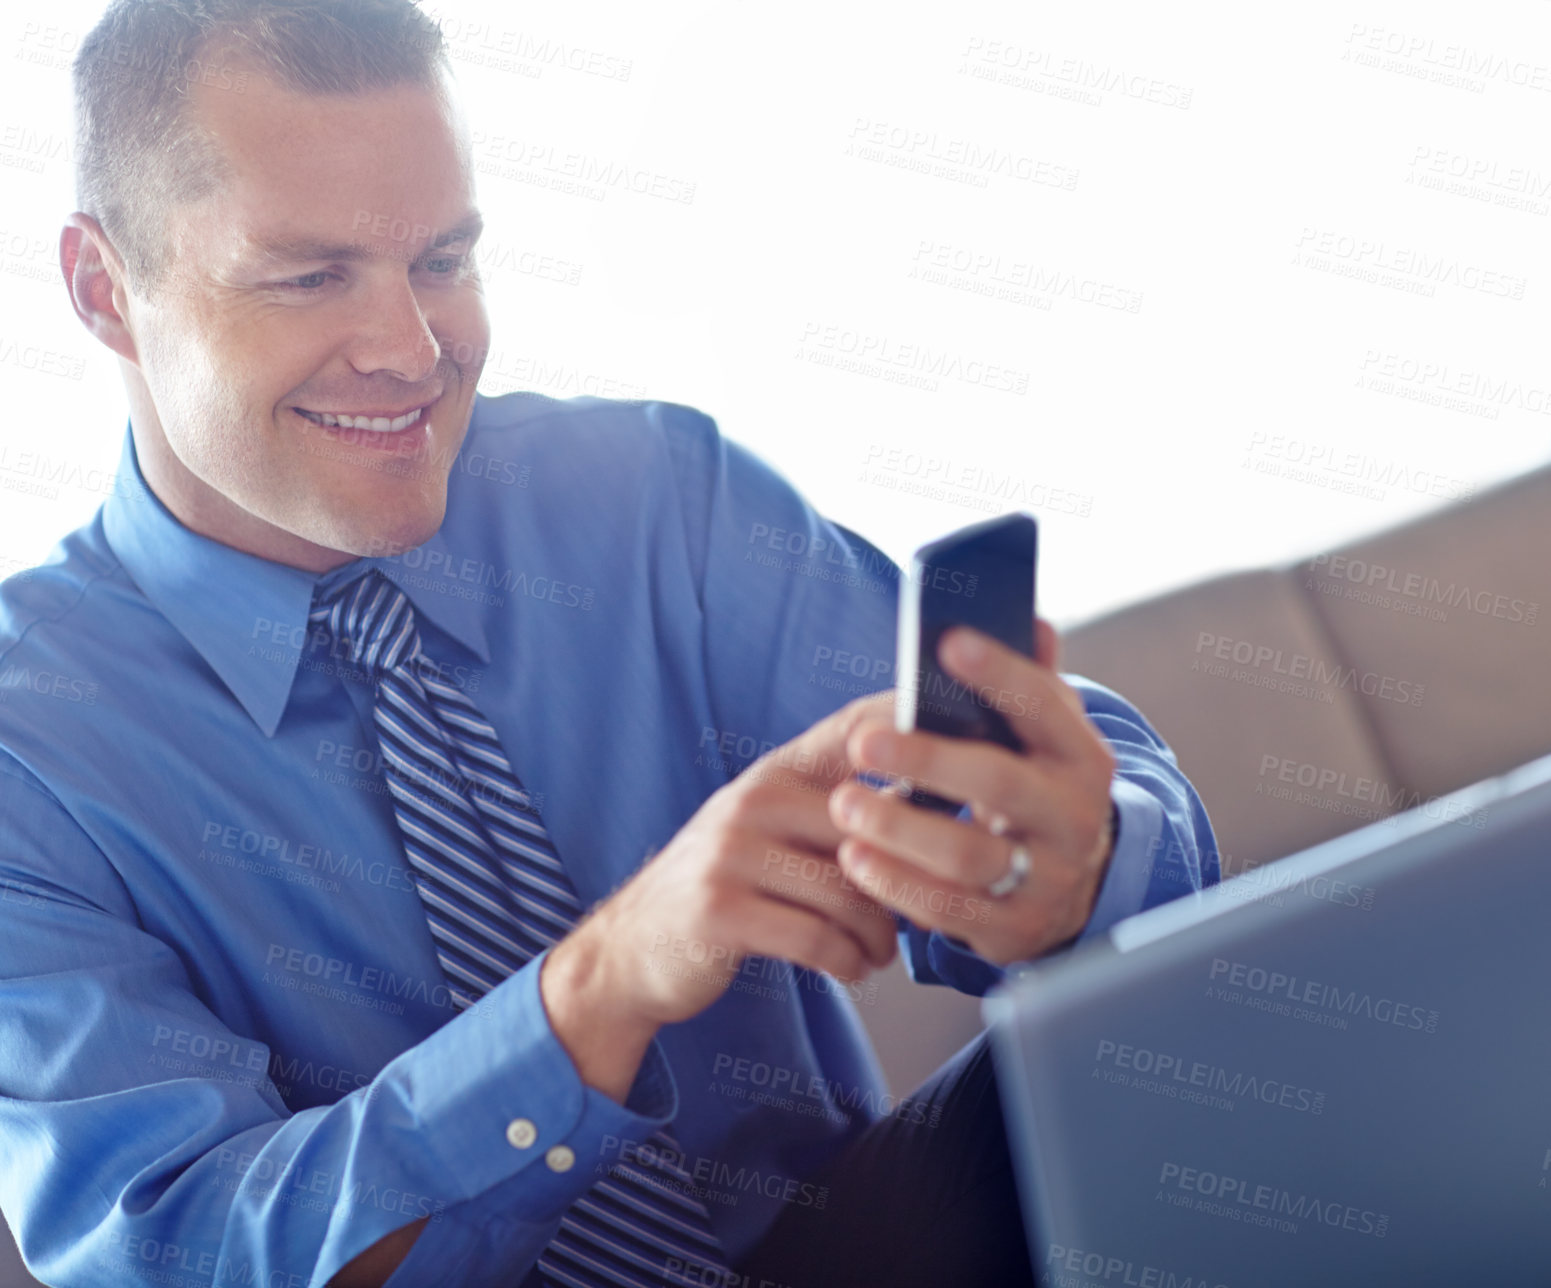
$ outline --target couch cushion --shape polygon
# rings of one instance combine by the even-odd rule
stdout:
[[[1220,578],[1107,615],[1077,628],[1065,637],[1062,668],[1105,683],[1133,701],[1175,751],[1181,766],[1202,796],[1218,837],[1225,875],[1290,853],[1392,812],[1378,787],[1391,777],[1368,729],[1360,691],[1348,679],[1296,577],[1286,571],[1257,571]]]
[[[1360,696],[1377,742],[1412,805],[1495,774],[1551,751],[1551,523],[1551,469],[1542,469],[1474,499],[1300,565],[1292,570],[1339,652],[1365,677]]]

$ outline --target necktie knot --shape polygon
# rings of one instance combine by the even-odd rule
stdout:
[[[336,642],[340,651],[351,663],[366,670],[375,679],[410,662],[421,652],[421,643],[412,608],[407,597],[380,571],[373,569],[353,580],[344,583],[319,598],[309,614],[309,622],[326,630]]]

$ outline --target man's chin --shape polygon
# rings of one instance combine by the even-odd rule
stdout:
[[[289,498],[284,511],[266,516],[269,522],[320,549],[335,564],[359,557],[395,556],[422,544],[440,530],[446,513],[451,456],[424,452],[402,457],[386,454],[370,459],[330,460],[306,459],[291,466]]]
[[[312,515],[314,522],[291,530],[311,543],[341,556],[341,561],[358,557],[391,557],[420,546],[440,530],[445,514],[445,489],[441,489],[434,499],[421,494],[410,498],[386,498],[370,503],[356,496],[347,504],[336,498],[330,503],[322,498],[317,501],[318,508],[333,515],[333,522],[316,523],[317,511]]]
[[[347,535],[344,549],[354,556],[367,557],[395,557],[421,545],[435,535],[441,525],[441,513],[433,519],[414,523],[398,522],[388,529],[355,532]]]

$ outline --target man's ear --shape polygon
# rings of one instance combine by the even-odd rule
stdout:
[[[60,263],[73,308],[88,330],[114,353],[137,365],[138,358],[134,340],[126,321],[127,275],[122,260],[96,219],[80,211],[68,216],[60,237]]]

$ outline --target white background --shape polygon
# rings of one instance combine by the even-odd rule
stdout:
[[[1244,6],[790,3],[769,10],[734,4],[426,1],[443,20],[477,137],[487,288],[497,346],[481,388],[661,397],[695,405],[789,476],[823,511],[903,559],[917,543],[1007,508],[1031,508],[1043,518],[1041,610],[1061,624],[1211,573],[1294,558],[1397,521],[1547,459],[1551,276],[1551,3]],[[73,206],[67,65],[101,0],[7,6],[0,85],[0,374],[0,574],[33,563],[102,502],[127,417],[116,364],[73,317],[57,270],[57,229]],[[586,194],[563,191],[567,175],[591,179]],[[864,348],[872,366],[845,367]]]

